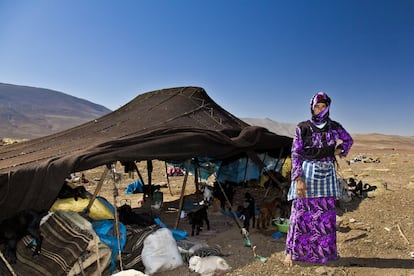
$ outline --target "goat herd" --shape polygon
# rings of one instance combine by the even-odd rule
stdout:
[[[212,205],[215,198],[219,202],[220,208],[223,212],[227,213],[236,218],[241,222],[242,226],[246,231],[250,231],[250,227],[259,229],[269,227],[273,219],[275,219],[279,214],[279,217],[288,218],[290,215],[290,203],[286,199],[287,190],[283,191],[282,189],[278,188],[280,192],[275,196],[258,204],[253,196],[250,192],[244,192],[244,196],[242,202],[235,207],[233,205],[235,190],[236,187],[240,187],[240,185],[235,183],[229,182],[221,183],[215,182],[213,187],[204,184],[200,189],[203,194],[203,200],[200,205],[189,212],[187,216],[192,227],[191,235],[198,235],[202,228],[205,222],[208,230],[210,229],[210,225],[207,211],[208,207]]]

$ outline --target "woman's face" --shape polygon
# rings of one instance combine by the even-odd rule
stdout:
[[[317,103],[314,108],[313,113],[314,111],[314,115],[317,115],[323,111],[328,106],[324,103]]]

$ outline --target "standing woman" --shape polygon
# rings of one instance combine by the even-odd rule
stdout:
[[[311,120],[301,122],[297,125],[292,146],[292,170],[291,175],[292,183],[288,195],[288,200],[292,200],[292,208],[289,229],[286,242],[286,257],[284,261],[286,266],[292,266],[292,261],[300,261],[325,264],[329,261],[338,259],[336,240],[336,213],[335,200],[340,196],[335,169],[335,155],[346,157],[353,143],[353,139],[341,124],[329,118],[329,109],[332,101],[325,92],[319,92],[312,97],[310,105],[312,116]]]

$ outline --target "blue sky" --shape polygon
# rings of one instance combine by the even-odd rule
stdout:
[[[94,102],[115,110],[142,93],[159,89],[180,86],[201,86],[221,106],[238,117],[268,118],[280,122],[295,123],[310,118],[309,101],[315,92],[324,91],[332,97],[331,118],[340,122],[352,133],[377,133],[403,135],[414,135],[414,0],[294,0],[278,1],[212,0],[206,1],[190,0],[125,0],[121,1],[95,0],[0,0],[0,82],[52,89]]]

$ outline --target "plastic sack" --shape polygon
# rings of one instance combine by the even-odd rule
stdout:
[[[129,184],[126,189],[125,194],[132,194],[139,193],[143,193],[143,183],[139,179]]]
[[[114,220],[102,220],[100,221],[93,221],[92,224],[93,228],[98,236],[99,236],[100,240],[104,243],[110,248],[112,252],[111,258],[111,262],[110,271],[114,271],[116,267],[116,261],[119,252],[118,247],[118,240],[114,233]],[[119,243],[121,253],[126,243],[126,227],[121,223],[119,223],[120,240]]]
[[[173,236],[173,237],[176,241],[178,240],[182,240],[187,238],[188,237],[188,233],[186,231],[182,230],[175,229],[171,228],[169,228],[158,218],[154,218],[155,223],[159,225],[160,227],[169,229]]]
[[[64,199],[59,199],[55,201],[50,210],[50,211],[55,212],[59,210],[66,211],[83,212],[88,205],[90,200],[89,198],[79,198],[76,200],[73,198],[66,198]],[[98,199],[93,202],[93,203],[89,211],[89,217],[93,220],[99,220],[114,219],[114,215],[110,208],[103,203]]]
[[[145,267],[145,273],[150,275],[155,273],[174,269],[184,264],[178,249],[176,242],[173,237],[171,232],[166,228],[161,228],[156,231],[148,236],[144,241],[144,245],[141,253],[142,261]]]

